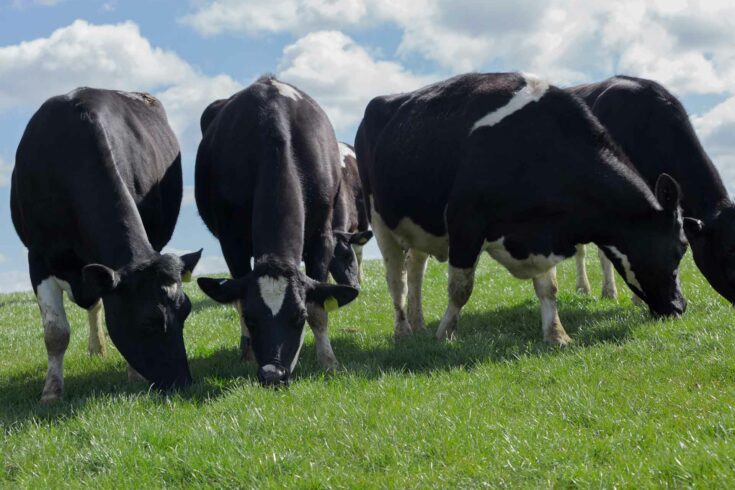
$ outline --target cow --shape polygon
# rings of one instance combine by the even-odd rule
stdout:
[[[449,263],[448,306],[435,335],[440,339],[453,338],[461,310],[472,293],[476,263],[484,250],[519,279],[532,279],[540,304],[544,340],[557,346],[571,342],[560,321],[556,306],[556,263],[575,254],[575,244],[593,242],[602,248],[631,289],[641,296],[655,315],[681,315],[687,306],[679,287],[678,265],[686,249],[679,206],[679,186],[673,178],[662,173],[652,193],[641,177],[626,163],[626,157],[578,98],[533,76],[515,73],[473,74],[457,76],[410,93],[376,97],[368,105],[356,136],[356,152],[361,179],[370,207],[371,225],[384,260],[387,280],[395,311],[395,336],[401,336],[423,327],[420,290],[427,254]],[[409,305],[406,315],[407,279]]]
[[[296,365],[303,342],[307,317],[315,337],[318,363],[326,369],[336,368],[337,363],[327,332],[328,310],[349,304],[359,292],[351,286],[325,283],[334,252],[335,239],[332,227],[333,210],[341,180],[340,156],[334,131],[326,115],[314,100],[302,91],[269,75],[265,75],[227,100],[216,101],[204,111],[200,122],[204,133],[197,153],[195,175],[195,198],[201,218],[220,243],[232,279],[198,278],[199,287],[211,298],[221,303],[234,303],[240,312],[242,356],[257,361],[259,382],[267,387],[287,384]],[[302,259],[305,264],[305,274],[299,269]]]
[[[342,180],[334,209],[332,227],[335,233],[335,246],[334,257],[330,265],[330,272],[337,283],[359,287],[363,280],[363,271],[362,266],[363,248],[373,236],[372,232],[368,229],[369,223],[359,176],[356,157],[352,146],[339,141],[340,160],[342,171]]]
[[[30,278],[41,313],[48,359],[48,368],[41,400],[50,403],[63,398],[63,362],[70,332],[61,294],[65,291],[72,302],[88,311],[90,354],[102,354],[106,348],[99,315],[103,305],[109,337],[129,364],[129,374],[139,373],[154,386],[163,389],[188,385],[192,380],[188,365],[182,330],[192,305],[181,287],[182,278],[192,273],[202,251],[180,256],[159,253],[170,239],[178,217],[182,195],[182,174],[179,147],[160,102],[148,94],[87,88],[80,88],[46,101],[30,119],[18,147],[11,183],[11,214],[16,231],[27,249]]]
[[[682,192],[681,206],[684,214],[684,230],[691,246],[695,263],[713,288],[731,303],[735,302],[735,206],[729,196],[718,172],[700,144],[684,108],[677,98],[655,81],[625,76],[616,76],[601,82],[570,87],[568,91],[582,98],[615,141],[629,157],[633,166],[650,187],[654,186],[658,174],[666,172],[679,182]],[[602,297],[617,298],[617,292],[612,268],[605,256],[600,255],[603,272]],[[584,248],[578,252],[577,289],[586,293],[590,290],[583,261]]]

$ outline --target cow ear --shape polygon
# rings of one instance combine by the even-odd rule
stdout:
[[[686,235],[689,240],[696,238],[701,234],[704,228],[704,223],[700,220],[694,218],[688,217],[683,217],[683,227]]]
[[[307,289],[306,297],[306,301],[320,305],[327,311],[333,311],[348,304],[356,298],[359,292],[357,289],[349,286],[328,284],[328,283],[313,282]]]
[[[373,232],[369,230],[366,231],[358,232],[351,235],[349,242],[351,244],[363,246],[373,237]]]
[[[655,194],[658,201],[665,211],[675,212],[679,204],[681,192],[678,183],[670,175],[663,173],[658,177],[655,188]]]
[[[113,291],[119,286],[121,278],[119,274],[114,270],[106,266],[99,264],[92,264],[85,266],[82,270],[82,276],[84,288],[93,296],[100,297],[105,295]]]
[[[181,274],[183,282],[190,282],[193,271],[201,257],[203,249],[199,249],[201,250],[180,256],[180,258],[184,264],[184,267]]]
[[[199,277],[197,282],[201,290],[212,299],[220,303],[227,304],[234,302],[244,296],[246,288],[244,280],[238,279],[218,279]]]

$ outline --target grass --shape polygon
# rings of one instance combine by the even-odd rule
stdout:
[[[258,387],[254,369],[238,362],[239,329],[234,309],[209,302],[193,283],[186,286],[194,306],[185,334],[195,386],[166,398],[126,382],[124,361],[113,347],[103,359],[86,355],[86,314],[75,306],[68,308],[73,335],[66,359],[66,394],[64,402],[48,407],[38,404],[46,363],[39,314],[31,294],[0,295],[0,487],[48,487],[147,488],[198,486],[234,488],[476,488],[480,487],[545,488],[735,487],[735,330],[731,308],[710,289],[687,255],[682,266],[684,290],[690,306],[683,320],[656,321],[631,303],[626,289],[619,303],[599,300],[600,269],[588,253],[593,295],[587,298],[574,292],[574,261],[560,265],[560,316],[576,345],[562,350],[543,345],[537,304],[530,281],[517,281],[490,259],[481,260],[474,293],[460,321],[458,340],[440,344],[427,335],[392,341],[392,312],[380,262],[368,261],[364,291],[354,304],[330,316],[331,339],[344,370],[334,375],[324,376],[316,365],[313,338],[309,333],[292,386],[279,392]],[[427,322],[434,331],[446,303],[446,266],[431,261],[424,290]]]

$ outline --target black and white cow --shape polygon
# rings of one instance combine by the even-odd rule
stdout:
[[[63,397],[63,358],[71,335],[62,300],[63,290],[78,305],[88,310],[90,330],[89,351],[95,355],[106,349],[99,315],[103,304],[109,336],[131,367],[159,388],[182,386],[191,383],[183,337],[183,325],[192,305],[181,287],[182,275],[191,273],[202,251],[180,257],[159,253],[173,233],[182,197],[182,171],[178,144],[159,101],[147,94],[82,88],[47,100],[31,118],[18,147],[11,185],[11,215],[18,234],[28,250],[30,277],[41,312],[48,355],[48,370],[41,400],[47,402]]]
[[[342,170],[342,180],[334,210],[332,225],[335,235],[335,246],[334,257],[330,266],[330,270],[337,283],[358,287],[363,279],[362,260],[364,247],[374,234],[369,230],[369,221],[365,204],[354,148],[346,143],[339,142],[340,159]]]
[[[658,175],[665,172],[675,178],[680,184],[682,192],[681,206],[684,213],[684,229],[689,241],[696,264],[715,290],[731,302],[735,302],[735,206],[729,197],[718,172],[700,144],[684,108],[676,98],[658,83],[650,80],[621,76],[617,76],[601,82],[568,88],[569,92],[581,97],[616,142],[629,157],[632,164],[650,187],[654,186]],[[603,270],[603,297],[615,298],[617,294],[612,268],[607,258],[601,255]],[[578,256],[577,287],[583,292],[589,292],[589,285],[584,268],[582,248]]]
[[[378,97],[369,103],[357,134],[356,147],[361,179],[370,204],[371,224],[384,259],[387,279],[396,312],[395,333],[399,335],[423,327],[420,289],[427,253],[449,263],[449,305],[436,333],[439,339],[454,334],[460,311],[472,292],[476,264],[482,251],[486,251],[518,278],[532,279],[541,304],[542,327],[546,342],[562,345],[570,341],[557,315],[555,264],[575,253],[575,244],[593,242],[602,248],[629,285],[659,315],[682,314],[686,303],[680,292],[677,267],[686,247],[680,216],[678,184],[666,174],[658,178],[655,195],[625,162],[625,157],[581,101],[575,97],[534,77],[512,74],[465,74],[406,94]],[[406,316],[406,265],[409,285],[409,310]]]
[[[351,302],[359,292],[351,286],[326,284],[329,265],[333,256],[335,240],[332,229],[333,208],[341,180],[340,156],[334,131],[326,115],[313,99],[299,90],[270,76],[265,76],[225,101],[215,101],[202,116],[203,138],[197,155],[195,193],[199,213],[209,229],[218,238],[233,280],[201,278],[197,282],[207,295],[221,303],[236,303],[241,313],[241,347],[244,357],[248,357],[250,345],[259,367],[258,377],[264,385],[277,385],[287,382],[296,365],[303,342],[307,317],[315,336],[318,362],[325,368],[335,367],[337,363],[327,333],[327,310]],[[303,258],[306,274],[298,269]]]

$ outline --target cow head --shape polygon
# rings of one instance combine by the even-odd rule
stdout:
[[[661,207],[653,215],[643,218],[627,227],[616,240],[617,245],[601,245],[603,251],[630,288],[646,303],[653,314],[657,316],[677,316],[683,314],[686,308],[686,301],[681,293],[678,266],[686,250],[686,241],[682,228],[682,221],[679,207],[680,191],[676,180],[663,173],[656,182],[655,195]]]
[[[335,240],[334,254],[330,263],[329,271],[334,279],[338,284],[348,285],[357,288],[359,287],[359,262],[357,257],[358,251],[361,255],[361,248],[373,237],[373,232],[369,230],[355,233],[339,232],[334,232]]]
[[[183,337],[184,322],[191,310],[191,303],[182,288],[182,278],[189,278],[201,255],[201,251],[179,257],[171,254],[156,255],[154,259],[143,264],[117,270],[98,264],[87,265],[83,270],[84,287],[96,296],[102,297],[108,331],[113,342],[130,365],[157,388],[165,389],[189,385],[192,380],[188,365]]]
[[[296,268],[284,263],[268,260],[257,264],[252,272],[241,278],[227,279],[198,278],[198,285],[211,298],[221,303],[240,302],[243,319],[250,333],[253,351],[259,367],[258,378],[263,385],[276,386],[288,383],[291,374],[295,368],[304,339],[308,303],[318,304],[328,310],[346,305],[358,295],[357,289],[347,286],[326,284],[312,280]]]
[[[692,218],[684,218],[684,230],[691,246],[694,259],[698,267],[714,289],[731,303],[735,303],[735,205],[729,204],[712,217],[703,222]]]

